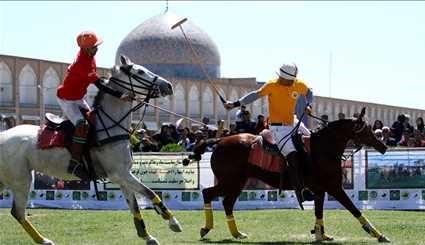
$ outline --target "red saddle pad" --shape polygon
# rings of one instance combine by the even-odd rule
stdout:
[[[45,125],[44,125],[39,129],[38,136],[38,147],[41,149],[46,149],[56,147],[64,147],[66,146],[65,135],[65,131],[61,130],[55,130],[50,128]]]
[[[283,165],[281,157],[277,155],[273,155],[263,150],[262,144],[258,141],[252,145],[248,160],[248,162],[261,168],[272,172],[280,172],[280,167],[282,163]]]

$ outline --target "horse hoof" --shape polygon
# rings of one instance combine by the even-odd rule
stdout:
[[[148,245],[160,245],[159,241],[154,237],[150,235],[146,238],[145,237],[146,243]]]
[[[392,241],[390,240],[386,237],[383,235],[378,238],[378,242],[383,243],[389,243]]]
[[[174,217],[172,217],[169,221],[169,228],[174,232],[182,232],[182,228],[178,220]]]
[[[331,236],[329,236],[325,234],[323,234],[323,241],[332,241],[335,239]]]
[[[234,235],[234,238],[238,239],[242,239],[240,240],[248,238],[248,235],[244,233],[240,232],[237,233],[239,234]]]
[[[201,228],[200,230],[200,234],[201,238],[202,238],[209,233],[210,229],[206,228]]]
[[[54,242],[48,239],[43,239],[42,243],[40,244],[47,245],[54,245]]]

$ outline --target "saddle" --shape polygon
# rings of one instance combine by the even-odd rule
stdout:
[[[248,158],[248,162],[259,167],[268,171],[279,173],[281,172],[281,167],[283,164],[284,159],[280,151],[278,146],[274,140],[271,131],[265,128],[260,134],[254,141],[251,147],[250,153]],[[297,134],[292,137],[295,147],[298,152],[302,152],[308,155],[310,154],[310,137],[304,136]]]
[[[45,116],[46,121],[45,124],[41,126],[38,132],[37,144],[40,149],[48,149],[56,147],[60,147],[69,149],[72,143],[72,138],[75,128],[73,124],[68,120],[57,115],[50,113],[46,113]],[[90,126],[90,131],[94,130],[95,120],[95,114],[93,111],[83,110],[82,111],[83,114],[88,121]],[[91,137],[92,133],[89,133],[87,137]],[[92,142],[92,140],[88,139],[88,142]]]

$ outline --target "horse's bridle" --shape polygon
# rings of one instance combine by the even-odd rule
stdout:
[[[362,144],[358,143],[359,136],[366,128],[367,130],[367,123],[365,122],[363,122],[363,125],[358,129],[357,130],[354,126],[354,143],[356,148],[353,150],[347,155],[343,154],[341,157],[342,160],[345,161],[346,161],[352,158],[356,152],[360,151],[364,144]]]
[[[103,127],[102,129],[97,129],[95,132],[97,133],[105,131],[108,137],[102,141],[98,142],[100,145],[117,140],[124,139],[128,139],[130,134],[134,133],[120,124],[121,122],[127,118],[131,113],[136,111],[145,106],[144,112],[140,121],[142,121],[145,115],[146,109],[146,103],[148,103],[151,98],[157,98],[159,95],[154,93],[159,90],[157,85],[155,83],[159,76],[155,76],[152,81],[150,81],[138,75],[131,72],[132,65],[127,65],[125,66],[121,66],[120,70],[128,76],[128,82],[114,77],[110,77],[109,81],[128,91],[133,95],[141,95],[145,96],[144,100],[140,101],[133,107],[129,110],[118,120],[114,120],[109,114],[105,112],[101,105],[99,103],[95,103],[94,107],[94,111]],[[128,134],[115,136],[111,136],[109,132],[110,128],[111,129],[115,127],[119,127],[128,133]],[[102,117],[103,115],[114,123],[107,128]],[[148,91],[145,93],[136,91],[134,88],[138,88]],[[134,84],[132,79],[136,80],[140,85]]]

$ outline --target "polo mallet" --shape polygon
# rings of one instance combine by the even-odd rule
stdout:
[[[202,71],[206,77],[211,86],[212,86],[219,97],[222,103],[224,104],[227,102],[219,92],[216,86],[214,85],[207,72],[200,61],[198,56],[189,39],[186,35],[182,26],[182,24],[188,20],[189,19],[185,18],[176,23],[170,28],[172,29],[176,29],[174,28],[179,27],[185,39],[187,44],[190,48],[192,52],[194,59],[195,57],[195,62],[199,65]]]

